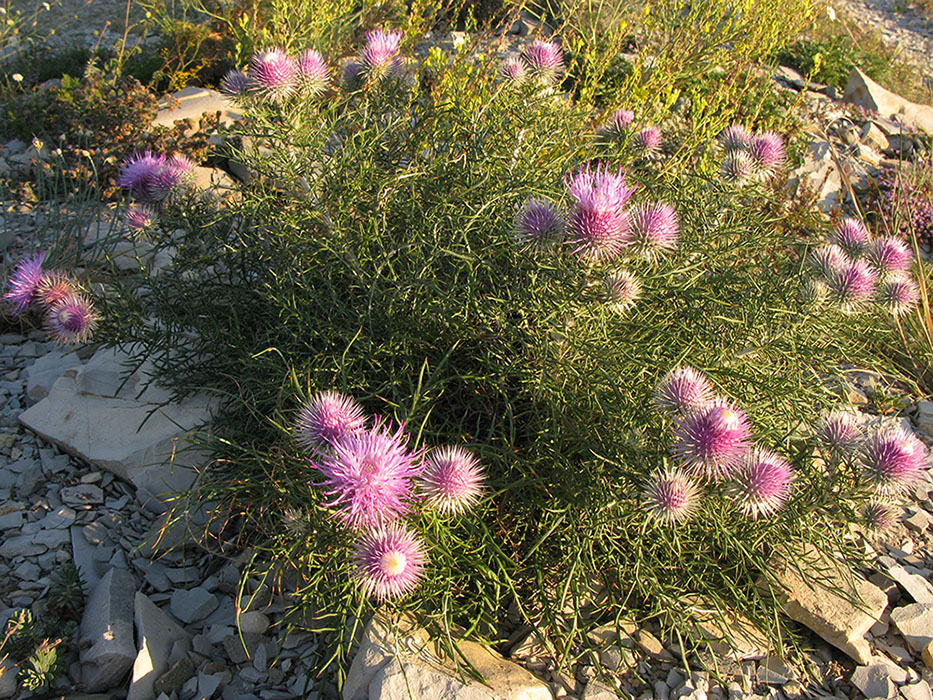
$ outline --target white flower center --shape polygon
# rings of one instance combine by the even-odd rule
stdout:
[[[405,570],[407,562],[405,555],[403,553],[395,551],[391,551],[383,554],[380,558],[379,562],[381,570],[388,576],[395,576],[400,574]]]

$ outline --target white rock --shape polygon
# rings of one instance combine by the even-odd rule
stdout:
[[[804,163],[793,171],[789,179],[789,186],[795,186],[798,191],[804,184],[808,190],[816,192],[816,204],[822,211],[827,211],[839,203],[842,181],[837,167],[833,158],[829,142],[822,140],[816,140],[810,144],[804,157]]]
[[[139,650],[135,660],[127,700],[152,700],[156,697],[153,688],[154,682],[168,670],[169,665],[168,661],[173,646],[178,640],[190,639],[190,635],[184,630],[181,624],[163,611],[142,593],[137,592],[135,598],[135,620]]]
[[[867,698],[878,697],[890,698],[895,697],[897,690],[889,668],[884,665],[871,665],[869,666],[858,666],[853,673],[851,679],[852,684],[860,690]]]
[[[877,112],[884,117],[891,118],[896,117],[899,122],[924,131],[928,134],[933,134],[933,107],[914,103],[907,100],[894,93],[887,90],[872,80],[855,66],[850,73],[843,99],[845,101]]]
[[[115,398],[133,398],[136,392],[137,375],[128,364],[129,360],[128,356],[115,348],[102,348],[95,353],[88,362],[76,371],[75,378],[77,389],[80,393],[95,396]]]
[[[767,655],[770,649],[768,639],[750,619],[734,611],[720,611],[717,606],[702,600],[694,595],[683,601],[690,605],[689,612],[693,625],[693,631],[689,634],[695,641],[708,644],[711,650],[720,656],[736,660],[759,658]]]
[[[903,567],[896,565],[887,568],[886,572],[888,576],[900,585],[916,603],[920,603],[933,604],[933,587],[928,580],[919,575],[907,572]]]
[[[81,366],[81,361],[74,352],[63,353],[58,351],[51,351],[39,358],[25,370],[27,386],[26,393],[30,403],[34,403],[46,397],[55,381],[66,371],[74,369]]]
[[[929,434],[933,435],[933,401],[927,401],[923,400],[917,402],[917,412],[916,419],[918,427]]]
[[[933,640],[933,605],[929,604],[917,603],[893,609],[890,615],[891,622],[904,638],[915,653],[920,653],[926,645]]]
[[[173,614],[185,623],[191,623],[205,618],[218,607],[219,603],[216,597],[201,587],[197,587],[189,590],[174,590],[171,599],[171,610]]]
[[[135,581],[130,573],[124,569],[112,568],[101,579],[88,598],[80,626],[80,637],[91,644],[80,652],[82,667],[82,679],[88,692],[107,690],[117,685],[133,665],[137,653],[133,638]]]
[[[907,700],[933,700],[933,695],[930,686],[926,680],[921,679],[917,681],[905,684],[900,687],[900,694]]]
[[[220,124],[230,124],[242,118],[242,113],[218,91],[200,87],[190,86],[174,93],[159,103],[159,111],[153,122],[154,125],[171,127],[176,120],[191,119],[195,127],[203,114],[220,112]]]

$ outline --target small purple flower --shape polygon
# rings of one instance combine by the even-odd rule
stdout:
[[[897,521],[898,517],[898,513],[893,506],[882,501],[873,500],[864,506],[861,512],[862,520],[866,528],[873,533],[881,533],[893,527]]]
[[[269,48],[254,55],[251,60],[247,74],[248,78],[248,90],[263,99],[273,102],[279,102],[283,101],[292,95],[298,86],[298,68],[295,62],[280,49],[276,48]]]
[[[298,82],[302,90],[308,95],[317,96],[325,90],[330,79],[330,75],[328,66],[322,55],[314,49],[308,49],[301,54],[297,61]]]
[[[918,285],[909,277],[902,274],[897,274],[884,279],[878,291],[878,302],[893,315],[898,316],[911,312],[918,304],[920,295]]]
[[[748,148],[751,158],[759,173],[770,173],[785,161],[785,149],[783,139],[773,132],[768,131],[752,138]]]
[[[672,453],[690,475],[699,476],[709,481],[720,481],[733,475],[749,448],[750,429],[745,412],[725,401],[720,399],[677,418],[674,439],[671,448]]]
[[[534,76],[543,84],[553,83],[558,77],[564,66],[562,52],[557,43],[541,40],[534,40],[530,45],[525,47],[522,55],[528,67],[530,73]]]
[[[850,218],[844,218],[830,233],[830,241],[834,243],[844,250],[846,254],[853,258],[857,258],[861,256],[867,247],[869,239],[869,235],[867,230],[861,222],[856,219]]]
[[[499,73],[508,83],[515,85],[520,85],[525,81],[527,74],[525,63],[520,59],[514,56],[509,56],[501,62]]]
[[[859,310],[871,299],[875,291],[877,275],[865,260],[855,260],[848,262],[832,273],[827,281],[831,294],[844,312],[849,313]]]
[[[783,507],[789,494],[794,477],[792,468],[787,460],[768,450],[756,449],[748,454],[734,474],[728,488],[728,493],[735,503],[740,506],[744,514],[755,519],[775,513]]]
[[[621,170],[612,174],[605,165],[597,164],[594,170],[588,164],[565,178],[565,183],[576,206],[570,217],[569,231],[574,248],[573,252],[589,262],[604,262],[617,256],[628,246],[630,233],[630,219],[624,207],[635,188],[627,186]]]
[[[924,444],[911,433],[900,427],[891,427],[872,431],[861,448],[861,462],[866,480],[879,494],[899,494],[905,491],[924,474],[928,466],[928,451]]]
[[[45,320],[46,326],[52,339],[60,344],[73,343],[84,343],[95,330],[99,318],[94,309],[90,300],[82,294],[75,293],[52,306],[47,312]]]
[[[563,233],[564,227],[563,215],[553,204],[539,199],[531,198],[523,206],[516,215],[514,226],[514,234],[517,240],[539,251],[546,250]]]
[[[126,210],[123,217],[126,224],[132,231],[138,234],[145,232],[153,225],[156,217],[154,210],[150,207],[143,205],[133,205]]]
[[[743,151],[747,150],[752,140],[752,133],[743,125],[736,124],[725,128],[718,138],[720,143],[724,151],[728,153]]]
[[[426,457],[424,470],[419,479],[419,485],[427,506],[435,509],[445,515],[459,515],[470,509],[479,499],[484,478],[483,471],[474,455],[456,445],[430,450]]]
[[[739,185],[745,184],[752,178],[754,171],[754,163],[746,151],[733,151],[726,156],[721,165],[721,174],[724,179],[732,183]]]
[[[679,223],[675,210],[668,204],[661,202],[637,205],[630,210],[632,243],[636,251],[647,259],[654,261],[676,248],[679,240]]]
[[[44,253],[40,252],[28,257],[20,259],[12,272],[8,281],[8,290],[3,296],[4,301],[10,305],[12,313],[17,314],[23,313],[34,299],[43,278],[42,264],[44,259]]]
[[[827,244],[810,251],[807,262],[817,273],[828,279],[838,270],[849,263],[849,259],[841,247],[834,244]]]
[[[654,391],[654,404],[659,410],[671,414],[681,414],[704,408],[713,399],[713,388],[706,376],[691,367],[683,366],[670,370],[658,384]]]
[[[403,69],[403,63],[399,51],[401,41],[403,34],[400,30],[392,31],[372,30],[366,33],[366,43],[359,56],[359,64],[366,79],[373,82],[396,75]]]
[[[603,297],[607,308],[611,311],[618,314],[626,311],[633,306],[639,297],[642,289],[640,281],[634,274],[627,270],[616,270],[605,277],[603,285]]]
[[[412,481],[422,470],[420,454],[413,453],[408,449],[403,425],[393,434],[387,425],[378,424],[368,430],[359,430],[343,434],[332,441],[327,450],[318,450],[316,459],[311,465],[322,473],[327,494],[335,497],[326,506],[338,508],[338,517],[351,529],[363,529],[383,526],[410,512],[409,503],[412,497]]]
[[[47,310],[66,300],[77,293],[78,288],[75,282],[69,275],[57,270],[52,270],[43,274],[35,294],[35,302],[40,309]]]
[[[354,576],[365,594],[381,602],[400,598],[412,592],[421,580],[426,562],[425,547],[423,541],[398,522],[387,527],[364,533],[360,538],[355,548],[354,559],[356,570]]]
[[[642,492],[642,503],[650,515],[666,525],[671,525],[689,520],[697,510],[700,498],[700,490],[696,482],[682,470],[677,468],[667,468],[653,472],[647,481]]]
[[[158,202],[163,200],[170,194],[188,181],[194,168],[193,162],[184,155],[176,154],[165,159],[163,165],[151,175],[145,186],[147,195],[146,200],[153,202]]]
[[[662,146],[662,137],[661,132],[656,126],[648,126],[636,133],[633,139],[633,143],[636,151],[641,157],[648,158],[652,158],[659,154]]]
[[[221,82],[221,92],[228,97],[237,98],[246,94],[249,88],[249,81],[247,75],[242,71],[235,69],[231,69],[226,73]]]
[[[909,268],[912,256],[910,251],[906,244],[898,238],[890,237],[882,237],[874,240],[869,247],[867,256],[872,265],[882,274],[905,272]]]
[[[164,155],[154,155],[149,150],[141,154],[137,152],[125,162],[116,180],[118,186],[130,190],[133,196],[145,202],[151,200],[150,187],[152,181],[164,168],[166,159]]]
[[[599,136],[609,139],[621,139],[627,132],[629,128],[634,122],[634,111],[625,109],[619,109],[614,111],[607,121],[598,131]]]
[[[816,437],[820,445],[830,450],[845,453],[851,453],[858,447],[860,430],[860,423],[857,413],[848,409],[834,409],[823,414],[816,427]]]
[[[366,419],[363,408],[351,398],[335,391],[325,391],[317,394],[300,409],[296,421],[295,434],[299,444],[308,449],[324,448],[336,440],[365,427]]]

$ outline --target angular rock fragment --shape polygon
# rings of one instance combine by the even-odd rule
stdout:
[[[103,691],[116,686],[131,668],[136,656],[136,648],[133,638],[133,612],[136,583],[133,577],[126,569],[112,568],[100,580],[90,593],[80,624],[80,635],[83,645],[89,645],[80,652],[83,684],[89,692]]]

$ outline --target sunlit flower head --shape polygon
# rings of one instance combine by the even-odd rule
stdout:
[[[607,165],[596,164],[595,169],[588,164],[565,177],[565,184],[576,205],[570,217],[569,231],[573,252],[589,262],[604,262],[617,256],[628,246],[630,234],[630,218],[624,207],[635,188],[627,186],[621,169],[616,173],[610,172]]]
[[[223,77],[221,83],[221,92],[226,96],[235,98],[240,97],[247,93],[249,86],[249,79],[245,73],[236,69],[231,69]]]
[[[636,252],[648,259],[654,261],[676,248],[679,240],[680,227],[676,213],[672,206],[658,202],[636,205],[629,210],[630,217],[631,243]]]
[[[904,272],[909,268],[912,256],[910,250],[902,240],[892,237],[881,237],[872,241],[868,249],[867,257],[871,264],[877,269],[880,274],[887,274]]]
[[[321,448],[346,435],[362,429],[367,424],[363,408],[351,398],[336,391],[325,391],[317,394],[300,409],[296,420],[295,435],[298,442],[307,449]]]
[[[248,81],[248,91],[270,102],[280,102],[293,95],[298,86],[299,78],[297,64],[279,48],[270,48],[263,51],[257,52],[251,59],[247,73]]]
[[[20,259],[10,275],[8,282],[8,289],[2,297],[8,305],[12,313],[17,314],[24,312],[33,301],[40,285],[44,274],[42,266],[44,258],[44,253],[40,252],[33,255]]]
[[[660,153],[662,145],[662,135],[660,130],[654,126],[648,126],[636,133],[632,141],[634,148],[639,155],[646,158],[652,158]]]
[[[869,242],[869,233],[861,222],[853,218],[845,218],[829,233],[830,241],[844,250],[847,255],[853,258],[859,258],[865,251]]]
[[[398,74],[404,65],[399,52],[400,45],[403,34],[400,30],[393,31],[377,30],[372,30],[366,33],[366,43],[359,56],[359,63],[367,80],[375,81]]]
[[[502,77],[508,82],[515,85],[522,84],[525,80],[527,76],[526,64],[523,60],[515,56],[509,56],[502,61],[499,72]]]
[[[141,234],[149,230],[154,224],[156,216],[154,209],[151,207],[143,205],[133,205],[126,209],[124,213],[124,221],[131,231],[137,234]]]
[[[721,166],[721,176],[727,181],[739,185],[747,183],[752,177],[754,173],[754,163],[746,151],[732,151],[724,159]]]
[[[782,138],[773,132],[767,131],[752,138],[748,146],[748,150],[756,169],[760,173],[768,173],[780,166],[785,161],[785,146]]]
[[[554,82],[564,67],[562,52],[558,44],[538,39],[534,41],[524,49],[522,55],[528,67],[528,71],[542,83]]]
[[[718,138],[720,144],[725,152],[729,153],[746,150],[749,146],[752,139],[752,134],[745,125],[736,124],[726,128],[720,134]]]
[[[714,394],[712,385],[705,375],[691,367],[681,366],[669,371],[658,384],[654,391],[654,404],[660,410],[670,414],[680,414],[703,408],[713,399]]]
[[[598,131],[599,135],[609,139],[618,139],[623,137],[628,131],[634,121],[634,111],[625,109],[619,109],[614,111],[605,124]]]
[[[299,86],[304,93],[313,96],[318,95],[324,91],[330,79],[330,74],[328,66],[322,55],[314,49],[308,49],[301,54],[296,62]]]
[[[833,272],[827,280],[831,295],[843,311],[848,313],[860,310],[874,295],[877,279],[877,275],[865,260],[854,260],[846,263],[841,267]]]
[[[161,167],[152,174],[146,184],[147,195],[146,200],[153,202],[158,202],[163,200],[171,193],[189,181],[194,168],[194,163],[184,155],[176,154],[166,158]]]
[[[803,306],[808,307],[817,307],[823,304],[829,296],[829,288],[825,280],[809,277],[804,280],[800,290],[800,300]]]
[[[811,268],[826,279],[830,278],[832,274],[850,262],[848,257],[845,253],[842,248],[835,244],[829,244],[821,246],[810,251],[808,255],[807,261]]]
[[[412,592],[423,577],[426,558],[424,542],[399,522],[362,534],[355,547],[354,562],[356,569],[354,576],[366,595],[380,602],[398,599]]]
[[[861,513],[863,523],[870,532],[878,534],[890,529],[897,523],[898,517],[898,510],[892,505],[882,501],[877,500],[873,500],[862,508]]]
[[[728,492],[733,501],[740,507],[745,515],[754,518],[771,515],[783,507],[789,495],[794,477],[792,467],[788,461],[773,452],[763,449],[756,449],[747,453],[739,466],[731,476]]]
[[[750,428],[745,412],[720,398],[677,418],[671,452],[689,474],[711,481],[719,481],[732,476],[750,447]]]
[[[895,274],[883,280],[878,290],[878,300],[880,304],[896,317],[913,311],[918,306],[920,295],[918,285],[908,276],[901,274]]]
[[[641,294],[642,287],[638,277],[628,270],[620,269],[608,274],[604,279],[603,286],[603,297],[606,308],[615,313],[622,313],[633,307],[635,303]]]
[[[131,195],[144,202],[151,202],[151,184],[153,180],[164,168],[166,161],[166,155],[154,155],[149,151],[142,153],[136,153],[125,161],[116,180],[117,186],[131,190]]]
[[[412,480],[422,472],[421,455],[409,451],[403,425],[393,433],[387,425],[378,424],[368,430],[363,429],[343,434],[332,441],[328,448],[318,451],[311,464],[323,474],[325,492],[334,499],[325,505],[336,509],[339,519],[350,528],[361,529],[383,526],[410,512],[410,501],[412,497]]]
[[[34,300],[40,309],[47,310],[70,297],[79,291],[78,285],[71,276],[58,270],[54,270],[43,273],[37,289]]]
[[[695,513],[698,507],[701,495],[700,489],[696,482],[682,470],[678,468],[666,468],[654,472],[647,480],[641,494],[643,507],[655,518],[665,524],[670,525],[689,520]]]
[[[99,318],[90,300],[82,294],[76,293],[56,303],[46,312],[45,323],[47,330],[54,341],[63,344],[85,342],[96,328]]]
[[[433,508],[446,515],[457,515],[466,512],[478,501],[482,492],[484,476],[482,468],[474,455],[459,446],[449,446],[430,450],[426,455],[424,470],[418,481],[421,493],[427,506]]]
[[[851,409],[833,409],[823,414],[816,426],[815,435],[818,442],[821,446],[830,450],[846,453],[852,452],[858,447],[861,428],[861,423],[856,412]]]
[[[880,494],[901,494],[922,476],[928,467],[929,455],[926,446],[911,433],[901,427],[897,426],[873,430],[862,445],[860,455],[864,475],[868,483]]]
[[[514,224],[514,235],[518,241],[540,251],[545,250],[551,246],[564,232],[564,217],[558,208],[549,202],[531,197],[517,213]]]

